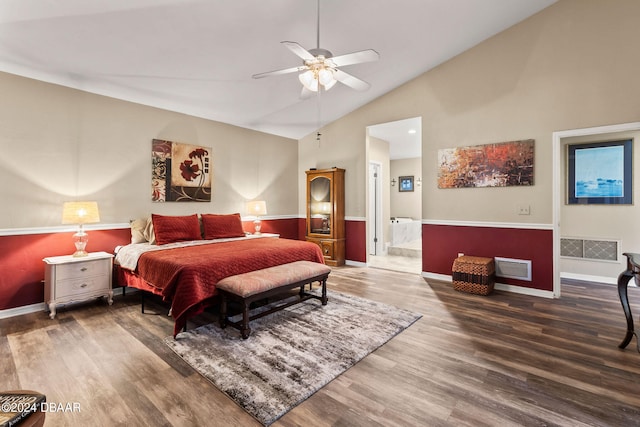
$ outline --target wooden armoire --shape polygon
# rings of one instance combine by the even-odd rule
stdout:
[[[322,251],[326,264],[332,266],[340,266],[345,264],[345,199],[344,178],[345,170],[338,168],[317,170],[313,169],[307,171],[307,193],[306,240],[318,244]]]

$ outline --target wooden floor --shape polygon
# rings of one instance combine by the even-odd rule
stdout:
[[[364,268],[333,268],[328,288],[387,303],[424,314],[418,322],[370,355],[276,422],[273,426],[583,426],[640,426],[640,360],[635,338],[625,351],[617,348],[624,335],[626,325],[615,286],[572,282],[562,286],[562,299],[554,300],[500,292],[484,297],[455,292],[448,283],[429,281],[411,274]],[[0,320],[0,389],[33,389],[46,393],[48,402],[79,407],[81,411],[48,413],[45,426],[260,426],[257,422],[182,361],[161,340],[172,333],[173,324],[162,305],[148,305],[148,311],[156,310],[158,314],[140,314],[138,295],[118,296],[111,307],[100,301],[61,310],[54,321],[43,312]],[[634,315],[640,313],[640,289],[629,288]],[[190,327],[214,320],[214,314],[203,314]]]

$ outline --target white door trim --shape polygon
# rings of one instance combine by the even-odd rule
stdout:
[[[370,161],[368,169],[369,177],[369,199],[368,222],[369,226],[367,231],[368,255],[383,255],[384,231],[382,225],[382,218],[383,214],[382,203],[382,163],[375,161]],[[372,166],[378,175],[376,179],[373,176]],[[374,234],[377,239],[377,243],[373,244],[373,238]]]

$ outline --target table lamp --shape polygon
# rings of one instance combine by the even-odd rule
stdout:
[[[86,247],[88,240],[88,234],[83,231],[83,224],[96,223],[100,222],[100,220],[97,202],[93,201],[80,201],[78,202],[65,202],[63,205],[62,224],[78,224],[79,228],[77,232],[73,236],[74,244],[76,248],[76,252],[72,255],[75,257],[80,257],[87,256]]]
[[[247,210],[250,215],[254,215],[256,218],[254,221],[255,234],[261,234],[260,229],[261,231],[261,222],[260,217],[267,214],[266,203],[265,201],[252,201],[247,203]]]

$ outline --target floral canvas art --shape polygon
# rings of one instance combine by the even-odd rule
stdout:
[[[152,201],[157,202],[181,201],[190,202],[207,202],[211,200],[211,148],[157,139],[153,139],[152,144]]]
[[[534,184],[534,139],[524,140],[475,146],[444,149],[438,150],[438,188],[489,187],[522,186],[529,186]]]

